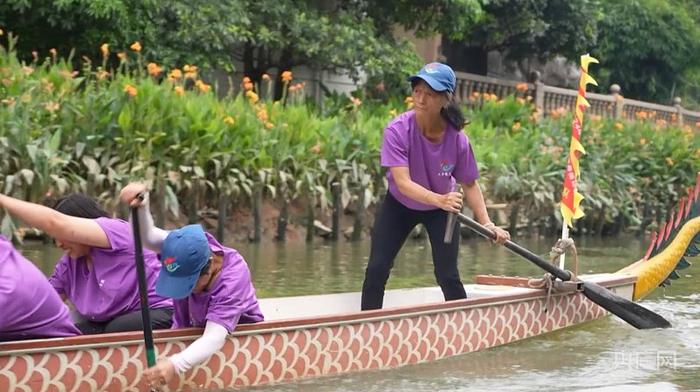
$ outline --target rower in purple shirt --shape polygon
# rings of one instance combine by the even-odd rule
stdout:
[[[431,242],[435,276],[446,301],[467,298],[457,267],[459,240],[459,230],[455,230],[450,243],[445,243],[444,239],[449,213],[458,213],[465,199],[474,213],[475,219],[486,226],[490,226],[495,233],[497,242],[502,243],[510,238],[509,232],[495,226],[490,220],[480,188],[477,182],[479,175],[477,164],[469,139],[462,129],[465,124],[465,118],[455,99],[456,75],[448,65],[436,62],[425,65],[418,73],[410,77],[414,110],[400,114],[389,123],[384,131],[381,153],[381,165],[387,168],[388,190],[373,226],[370,254],[362,290],[361,310],[382,309],[385,288],[395,258],[408,235],[417,224],[424,224]],[[464,195],[454,190],[455,183],[461,183]]]
[[[37,338],[65,337],[79,335],[80,331],[75,327],[71,319],[68,308],[48,282],[43,274],[35,265],[20,254],[4,236],[0,235],[0,310],[0,341],[19,340]]]
[[[203,335],[181,352],[159,361],[156,365],[146,371],[145,376],[150,385],[165,384],[177,374],[181,374],[207,359],[222,347],[228,334],[234,331],[238,324],[260,322],[264,319],[259,306],[248,265],[238,251],[221,245],[214,237],[204,231],[200,225],[188,225],[174,231],[166,231],[154,226],[148,203],[148,194],[145,185],[132,182],[121,191],[121,200],[132,207],[137,206],[141,234],[143,245],[160,254],[162,266],[156,285],[156,293],[174,299],[173,328],[204,327]]]
[[[134,246],[130,227],[127,221],[110,218],[94,199],[81,194],[72,194],[57,200],[53,209],[42,205],[26,202],[0,194],[0,205],[11,214],[33,227],[39,228],[55,239],[56,244],[66,252],[57,264],[49,282],[64,301],[69,300],[75,308],[71,313],[74,322],[83,334],[91,334],[143,330],[143,325],[140,310],[140,300],[136,273],[134,269]],[[145,252],[144,257],[149,288],[149,302],[153,330],[171,327],[173,307],[171,299],[158,295],[155,291],[155,282],[160,266],[157,256],[154,252]]]

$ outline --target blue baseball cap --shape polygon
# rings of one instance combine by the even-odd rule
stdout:
[[[456,76],[451,67],[445,64],[437,62],[425,64],[418,73],[408,78],[408,80],[412,82],[418,79],[422,79],[434,90],[440,92],[446,91],[452,93],[454,93],[456,85]]]
[[[190,295],[200,275],[201,270],[207,265],[211,252],[207,238],[201,225],[194,224],[182,227],[169,233],[163,243],[160,256],[162,267],[156,282],[156,294],[163,296],[178,299],[184,298]]]

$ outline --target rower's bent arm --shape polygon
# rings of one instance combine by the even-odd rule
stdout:
[[[20,219],[30,226],[40,229],[50,236],[60,240],[69,241],[94,247],[105,248],[109,248],[110,244],[107,235],[97,222],[92,219],[83,218],[66,215],[50,208],[39,204],[24,201],[1,194],[0,195],[0,206],[4,207],[12,216]]]
[[[205,361],[223,347],[228,333],[227,329],[223,326],[213,321],[207,321],[203,335],[189,345],[186,349],[179,353],[172,355],[169,359],[173,364],[179,375],[182,374],[197,365]]]
[[[476,220],[483,225],[491,223],[487,210],[483,195],[477,181],[472,181],[474,182],[461,184],[464,192],[464,197],[468,206],[473,212]]]

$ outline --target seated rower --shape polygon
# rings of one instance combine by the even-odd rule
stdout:
[[[123,220],[110,218],[94,199],[82,194],[74,194],[58,199],[52,208],[20,200],[0,194],[0,206],[29,225],[40,229],[55,239],[57,245],[66,252],[59,261],[49,281],[63,300],[69,299],[75,309],[71,314],[73,321],[83,334],[91,334],[143,330],[137,279],[134,267],[134,244],[129,223]],[[147,273],[148,291],[152,328],[157,329],[170,328],[172,321],[172,300],[155,294],[155,280],[161,265],[153,252],[145,252],[144,257]]]
[[[0,310],[0,341],[19,340],[37,338],[65,337],[79,335],[80,331],[74,326],[67,307],[46,279],[44,275],[35,265],[20,254],[4,236],[0,235]]]
[[[138,206],[139,223],[143,245],[160,254],[162,266],[156,285],[156,293],[174,298],[173,328],[204,327],[203,335],[181,352],[161,361],[144,373],[150,385],[167,383],[177,374],[181,374],[206,360],[223,346],[228,333],[233,332],[238,323],[253,323],[263,321],[248,265],[238,251],[221,245],[211,234],[205,232],[200,225],[189,225],[169,232],[154,226],[148,203],[147,189],[144,184],[133,183],[126,186],[121,193],[121,200],[133,207]]]

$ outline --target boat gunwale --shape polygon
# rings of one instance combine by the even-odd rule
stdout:
[[[241,324],[228,337],[253,335],[283,331],[291,331],[307,329],[340,326],[367,322],[371,322],[434,314],[465,309],[472,309],[506,304],[547,297],[546,291],[541,289],[529,289],[512,286],[516,288],[532,291],[520,293],[500,294],[450,301],[435,302],[417,305],[408,305],[383,309],[345,313],[315,317],[291,318],[267,321],[251,324]],[[143,342],[142,331],[127,332],[93,335],[85,335],[69,337],[0,342],[0,358],[15,355],[68,351],[138,344]],[[203,328],[185,328],[174,330],[153,330],[155,343],[164,343],[175,341],[194,340],[200,336]],[[597,283],[610,288],[633,284],[638,277],[630,275],[611,274],[602,279],[595,279]],[[556,297],[574,294],[574,292],[562,292],[551,294]]]

